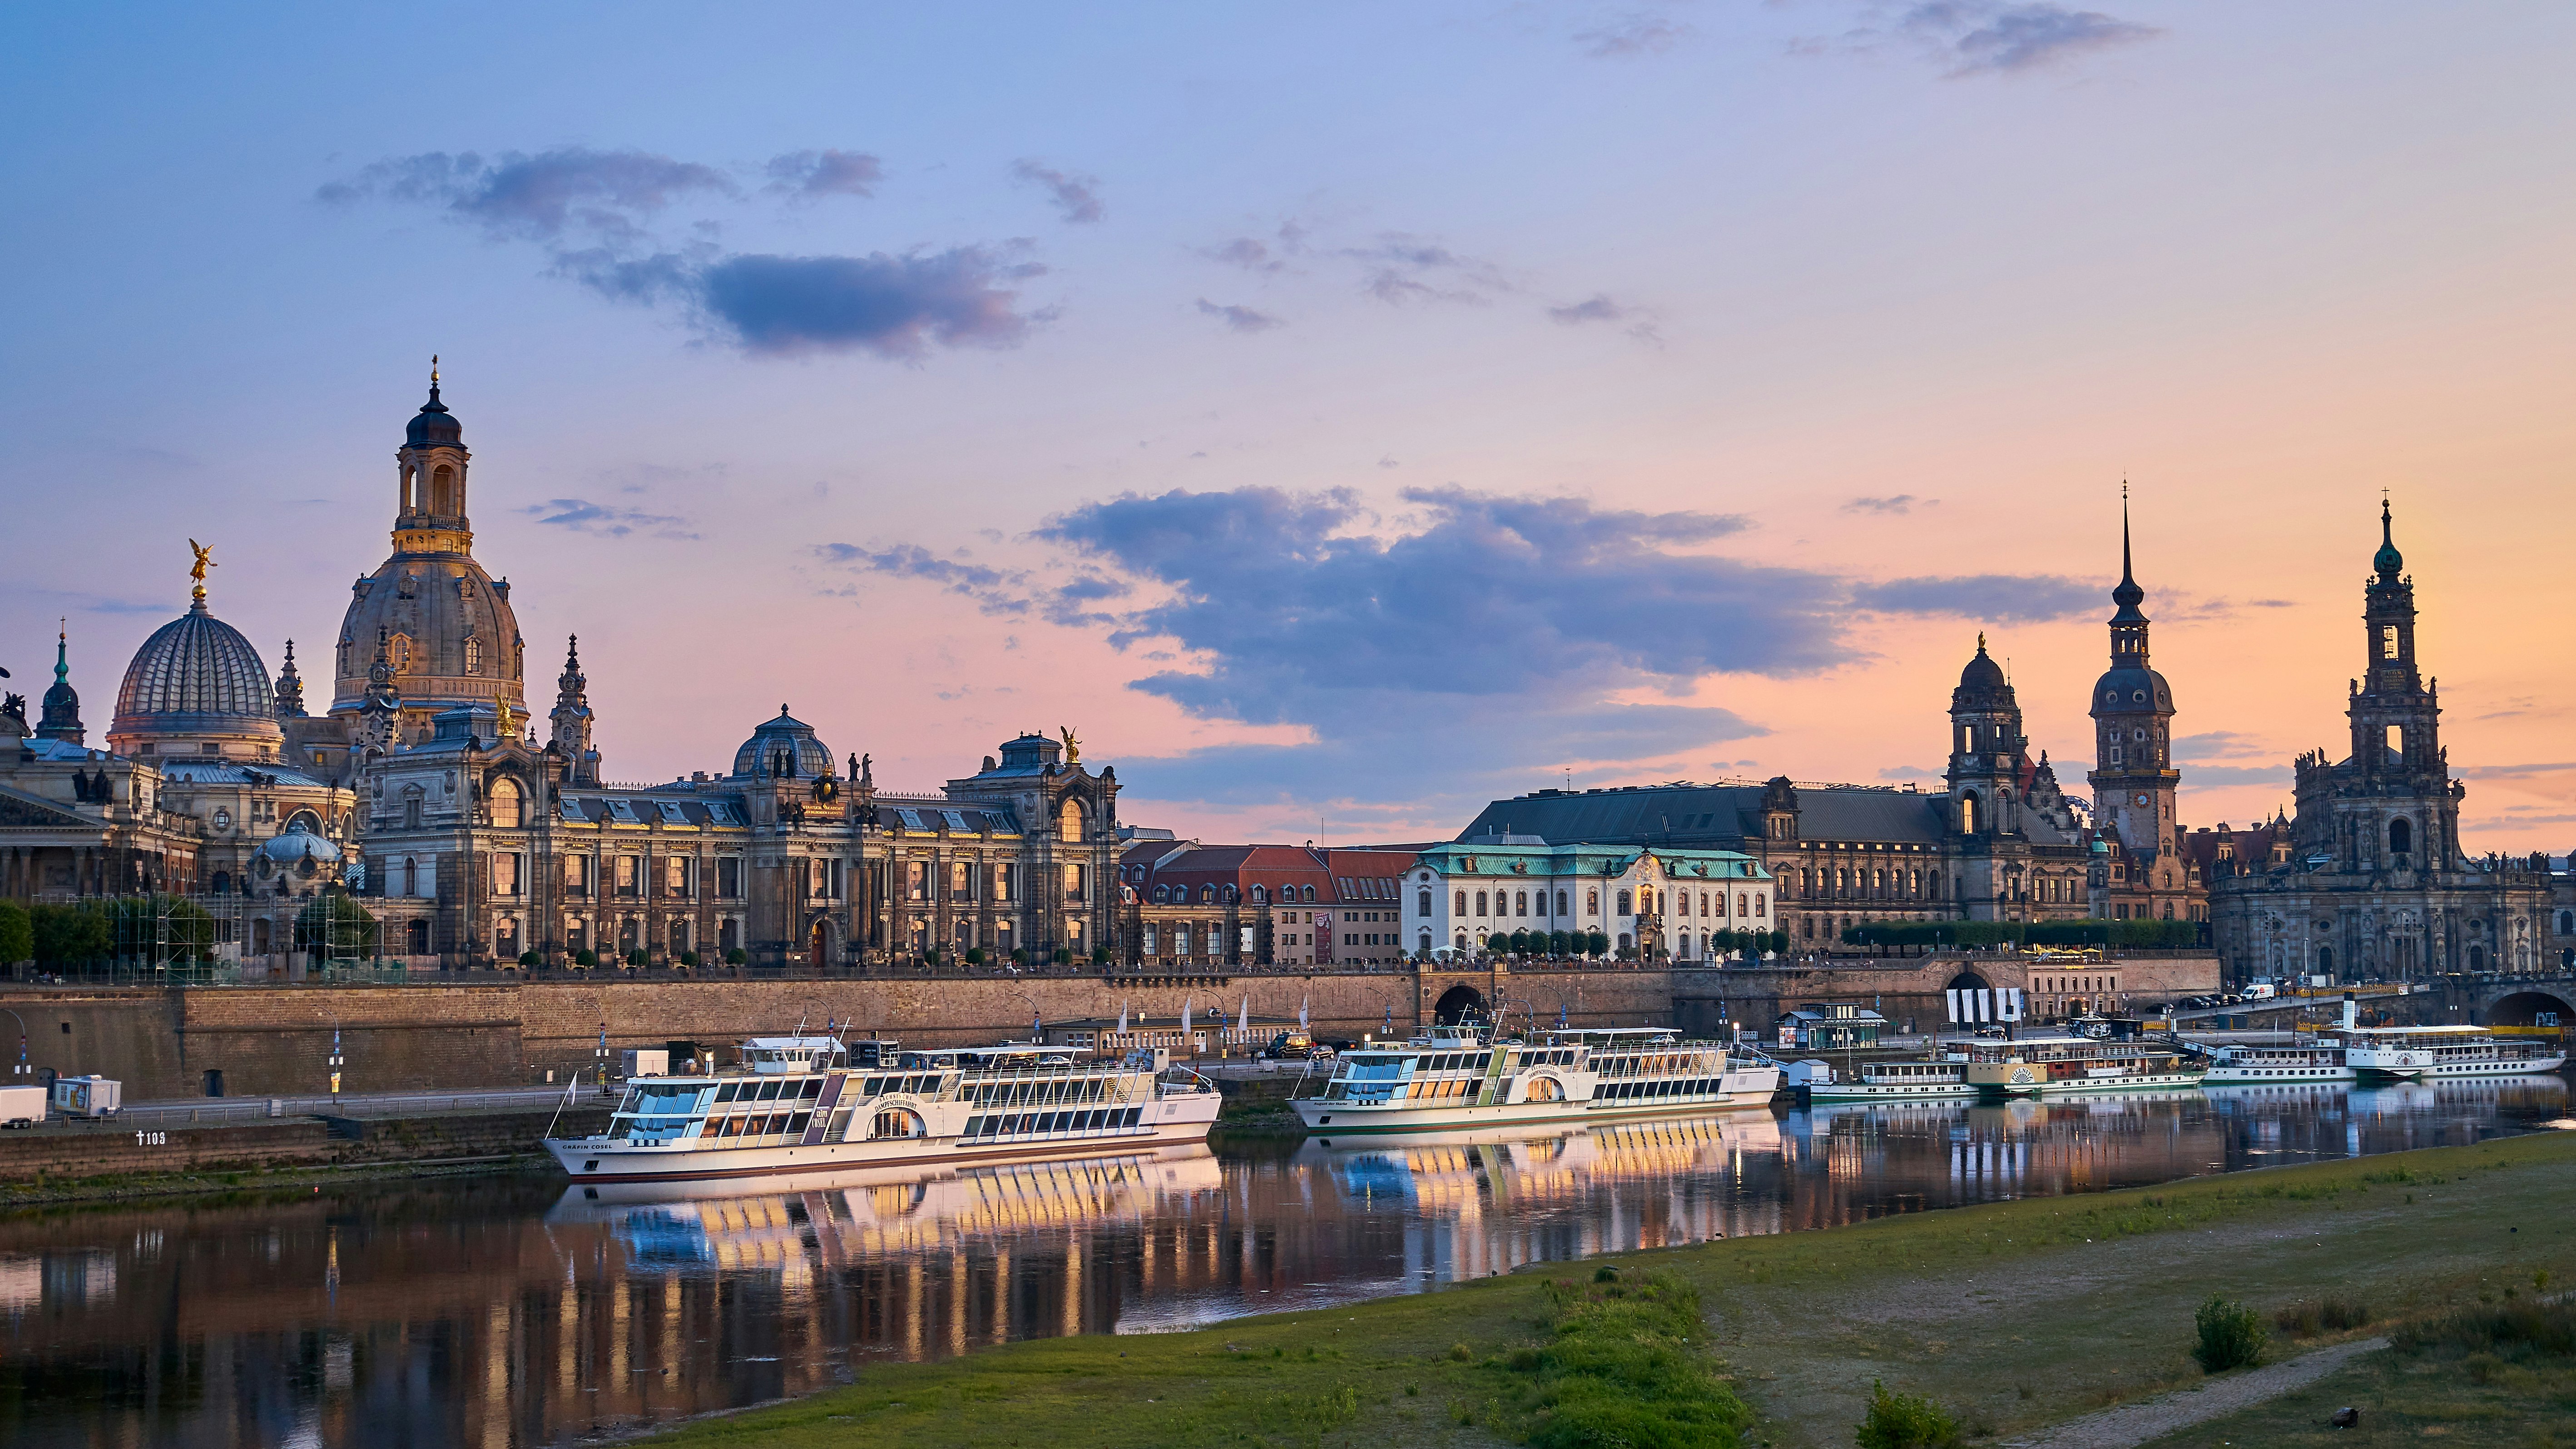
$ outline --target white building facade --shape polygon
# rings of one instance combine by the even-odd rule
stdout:
[[[1549,843],[1537,837],[1507,835],[1452,842],[1424,850],[1405,874],[1405,943],[1417,956],[1452,959],[1482,954],[1588,955],[1590,937],[1601,936],[1601,953],[1616,959],[1685,962],[1717,960],[1740,950],[1722,934],[1769,933],[1776,928],[1774,880],[1754,856],[1728,851]]]

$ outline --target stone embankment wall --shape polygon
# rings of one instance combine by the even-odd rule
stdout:
[[[1392,1020],[1400,1031],[1429,1020],[1454,991],[1543,1024],[1640,1025],[1672,1022],[1672,972],[1611,968],[1597,971],[1455,971],[1130,979],[1075,977],[868,979],[547,980],[464,985],[275,985],[136,989],[20,988],[0,993],[0,1004],[27,1020],[32,1065],[120,1079],[131,1102],[206,1095],[212,1071],[229,1097],[328,1092],[333,1032],[340,1035],[344,1093],[539,1085],[592,1067],[603,1028],[612,1050],[685,1041],[719,1044],[831,1020],[922,1046],[1025,1038],[1034,1015],[1052,1024],[1131,1013],[1170,1019],[1190,1004],[1203,1022],[1235,1016],[1247,999],[1254,1017],[1293,1022],[1303,1004],[1323,1035],[1357,1037]]]
[[[2220,989],[2219,961],[2215,954],[2124,954],[2106,962],[2052,961],[2015,954],[1966,952],[1911,958],[1879,958],[1832,965],[1807,964],[1672,971],[1674,1023],[1695,1034],[1714,1034],[1722,1024],[1751,1026],[1769,1036],[1786,1011],[1833,1002],[1850,1003],[1879,1011],[1900,1031],[1910,1020],[1917,1031],[1930,1031],[1947,1024],[1947,991],[1955,981],[1992,988],[2017,988],[2035,997],[2033,978],[2091,977],[2116,982],[2118,998],[2140,1008]]]
[[[161,1173],[221,1173],[293,1167],[400,1162],[416,1163],[537,1153],[553,1112],[502,1112],[387,1120],[313,1117],[241,1124],[121,1127],[98,1124],[0,1133],[0,1182],[13,1183]],[[562,1113],[558,1132],[567,1136],[602,1130],[609,1117],[604,1107]]]

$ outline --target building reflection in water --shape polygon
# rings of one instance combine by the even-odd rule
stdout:
[[[2354,1088],[2260,1087],[1984,1106],[1830,1107],[1775,1116],[1754,1112],[1508,1137],[1331,1140],[974,1170],[923,1178],[774,1179],[722,1187],[566,1189],[559,1179],[459,1180],[0,1219],[0,1440],[13,1446],[544,1445],[824,1387],[865,1373],[869,1361],[939,1357],[1018,1337],[1153,1329],[1436,1286],[1544,1260],[1842,1223],[1955,1203],[2123,1186],[2231,1169],[2473,1140],[2567,1116],[2564,1079]]]

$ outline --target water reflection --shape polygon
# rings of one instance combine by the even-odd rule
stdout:
[[[2225,1170],[2468,1141],[2568,1117],[2563,1078],[2376,1088],[2288,1085],[1985,1105],[1843,1106],[1472,1138],[1333,1139],[907,1176],[792,1177],[714,1187],[564,1187],[559,1179],[422,1184],[17,1217],[0,1222],[0,1440],[13,1445],[538,1445],[813,1389],[863,1373],[871,1360],[935,1357],[1024,1336],[1159,1329],[1236,1314],[1426,1289],[1544,1259],[1835,1224],[1931,1206],[2132,1185]]]

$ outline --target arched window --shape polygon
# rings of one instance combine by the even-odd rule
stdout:
[[[2563,935],[2576,934],[2576,912],[2560,911],[2557,916],[2557,933]]]
[[[1418,891],[1418,914],[1426,919],[1433,913],[1432,898],[1432,893],[1429,889],[1425,888]]]
[[[1960,802],[1960,827],[1963,833],[1974,834],[1978,829],[1978,801],[1975,793],[1971,792],[1962,796]]]
[[[469,675],[479,674],[482,657],[482,647],[479,639],[468,637],[463,644],[463,662],[464,672]]]
[[[418,893],[418,871],[416,858],[406,857],[403,863],[403,895],[415,897]]]
[[[1753,900],[1754,908],[1754,914],[1757,918],[1767,916],[1767,896],[1755,896]]]
[[[1515,892],[1515,916],[1526,917],[1528,913],[1528,895],[1526,891]]]
[[[458,512],[455,495],[456,475],[453,467],[442,464],[434,469],[431,481],[431,500],[430,513],[442,515],[452,515]]]
[[[524,825],[523,798],[520,787],[516,781],[505,776],[494,780],[489,790],[488,799],[492,825],[497,828],[514,829]]]
[[[407,671],[411,668],[412,650],[412,639],[406,634],[398,633],[391,636],[388,647],[391,666],[398,673]]]
[[[1488,897],[1485,891],[1477,891],[1474,898],[1474,914],[1479,917],[1487,916]]]
[[[1460,890],[1455,893],[1455,898],[1453,914],[1463,917],[1468,913],[1468,899],[1467,894],[1464,890]]]
[[[1591,888],[1587,890],[1585,915],[1590,916],[1596,916],[1600,914],[1600,893],[1598,888]]]
[[[2391,821],[2388,830],[2389,851],[2397,856],[2411,853],[2411,825],[2408,820],[2401,818]]]

